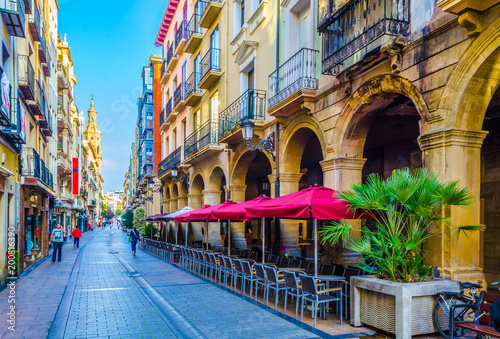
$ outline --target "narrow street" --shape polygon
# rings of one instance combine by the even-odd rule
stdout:
[[[68,242],[63,249],[62,263],[53,263],[47,258],[36,268],[20,277],[16,284],[16,332],[8,331],[6,318],[1,321],[1,338],[123,338],[155,338],[159,337],[178,338],[296,338],[329,337],[328,335],[303,324],[293,323],[292,318],[284,316],[226,291],[212,283],[194,276],[170,264],[139,250],[135,258],[131,253],[126,233],[115,228],[85,232],[79,252]],[[8,295],[9,287],[0,292],[0,311],[5,318],[9,310]]]

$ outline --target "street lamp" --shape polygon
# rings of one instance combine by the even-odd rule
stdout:
[[[273,132],[269,135],[267,139],[263,140],[257,145],[250,143],[253,138],[254,128],[254,123],[246,117],[240,124],[242,131],[243,139],[246,141],[247,147],[251,152],[256,150],[263,151],[267,152],[267,153],[272,156],[273,161],[275,161],[275,143],[274,141],[275,133]]]
[[[182,182],[186,184],[188,184],[189,173],[188,173],[184,176],[178,179],[175,177],[177,177],[179,173],[178,168],[175,164],[171,169],[172,179],[174,184],[177,183]]]
[[[171,173],[172,177],[175,177],[173,178],[177,177],[178,173],[178,168],[175,164],[171,169]]]

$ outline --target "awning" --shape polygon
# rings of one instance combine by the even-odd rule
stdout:
[[[251,207],[258,206],[262,203],[267,201],[272,200],[269,196],[262,195],[254,199],[246,201],[240,203],[227,205],[212,211],[212,219],[226,220],[230,220],[236,222],[242,221],[241,222],[251,220],[246,215],[246,208]]]

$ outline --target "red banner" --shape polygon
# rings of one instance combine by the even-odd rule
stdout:
[[[73,170],[72,175],[72,194],[76,196],[80,195],[79,194],[79,159],[77,158],[73,158],[72,161],[72,166]]]

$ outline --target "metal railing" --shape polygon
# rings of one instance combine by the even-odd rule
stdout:
[[[305,48],[303,48],[289,59],[270,75],[268,79],[269,95],[269,107],[273,106],[287,98],[299,90],[306,89],[316,90],[318,87],[318,81],[315,76],[316,72],[316,58],[318,51],[316,50]]]
[[[179,164],[181,160],[181,147],[179,147],[167,156],[158,166],[158,176],[162,175],[164,173],[169,170],[175,165]]]
[[[174,54],[174,48],[173,44],[171,44],[167,52],[167,65],[169,64]]]
[[[35,75],[33,67],[29,58],[29,56],[25,55],[18,55],[18,83],[20,87],[26,87],[26,90],[22,92],[27,100],[33,100],[35,97]]]
[[[377,39],[385,35],[390,37],[407,36],[410,32],[410,0],[353,0],[339,10],[331,14],[327,14],[332,10],[328,6],[323,11],[324,17],[319,19],[321,23],[318,29],[323,34],[323,61],[322,70],[324,73],[339,74],[335,69],[342,65],[343,61],[368,46]]]
[[[165,107],[164,113],[165,112],[164,116],[164,120],[166,120],[172,111],[172,98],[170,98]]]
[[[186,93],[185,95],[186,99],[192,92],[201,92],[201,91],[198,86],[201,77],[200,76],[200,72],[193,72],[188,78],[185,85],[185,89]]]
[[[185,139],[184,146],[184,157],[186,158],[192,155],[204,147],[208,145],[217,143],[217,125],[218,125],[216,120],[209,120],[204,123],[195,131]]]
[[[24,177],[28,177],[41,178],[40,157],[37,151],[33,148],[29,147],[25,147],[22,151],[21,156],[21,173]]]
[[[208,50],[208,51],[202,59],[200,63],[200,68],[201,78],[203,78],[208,72],[212,70],[215,71],[220,71],[220,49],[214,48],[212,48]]]
[[[34,41],[40,41],[40,13],[37,6],[36,2],[33,2],[33,7],[32,12],[29,16],[29,18],[28,18],[33,37]]]
[[[242,120],[246,119],[246,118],[254,120],[265,120],[266,104],[266,91],[251,89],[249,89],[235,101],[223,111],[219,115],[218,137],[219,139],[239,126]]]
[[[173,107],[177,106],[177,105],[180,101],[185,99],[185,83],[180,82],[174,92],[174,94]]]
[[[211,0],[209,1],[198,1],[199,4],[198,13],[201,13],[201,17],[203,15],[208,6],[210,2],[220,2],[220,0]]]
[[[46,115],[46,109],[45,96],[43,92],[42,88],[39,81],[37,79],[36,81],[36,102],[40,112],[39,111],[39,115]]]
[[[199,20],[201,16],[200,14],[193,14],[188,22],[186,26],[186,39],[189,40],[193,34],[198,33],[196,34],[201,34],[201,27],[199,27]],[[199,1],[198,0],[197,4],[201,2]]]
[[[177,48],[180,43],[182,39],[182,38],[186,38],[186,32],[185,25],[186,27],[186,23],[184,20],[180,22],[180,23],[175,34],[175,46],[176,50]]]
[[[162,79],[164,75],[167,70],[166,69],[167,63],[167,59],[164,59],[162,63],[161,72],[161,77]]]
[[[11,21],[11,25],[6,25],[7,29],[11,35],[19,37],[25,37],[24,33],[25,17],[25,7],[24,0],[0,0],[0,11],[8,12]],[[12,16],[13,13],[16,17],[15,20]]]

